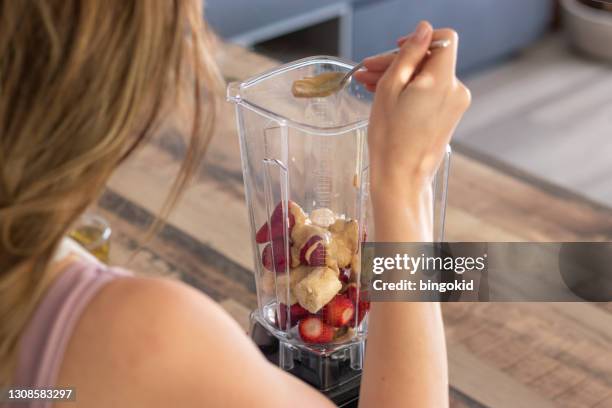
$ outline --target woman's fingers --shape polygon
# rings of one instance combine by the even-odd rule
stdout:
[[[359,71],[354,74],[354,79],[364,84],[364,85],[371,84],[376,84],[384,74],[384,71],[372,71],[366,70],[368,71]]]
[[[450,29],[439,29],[431,32],[425,45],[420,43],[416,32],[397,39],[398,46],[402,47],[402,52],[404,56],[403,63],[396,64],[394,77],[403,88],[412,78],[420,77],[420,81],[430,83],[434,80],[446,82],[455,78],[455,72],[458,41],[457,33]],[[398,54],[384,54],[364,59],[364,70],[359,71],[354,75],[355,79],[363,84],[370,91],[375,90],[378,83],[397,58]],[[450,45],[446,48],[429,51],[430,42],[438,40],[450,40]],[[421,22],[417,28],[422,28],[431,30],[431,26],[425,22]]]
[[[399,94],[408,83],[428,52],[429,46],[432,40],[433,29],[429,23],[422,21],[417,27],[416,31],[410,38],[410,40],[405,42],[401,48],[400,51],[378,83],[379,88],[383,87],[393,94]]]
[[[366,58],[363,62],[366,69],[370,71],[385,71],[390,65],[395,58],[396,54],[389,53],[383,54]]]
[[[456,73],[456,63],[458,43],[458,35],[453,29],[440,29],[433,32],[432,41],[443,40],[451,41],[449,47],[433,50],[423,63],[418,77],[426,78],[429,83],[433,79],[446,82],[454,80]],[[419,78],[415,78],[417,81]]]

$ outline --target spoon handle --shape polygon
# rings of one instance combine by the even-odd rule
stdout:
[[[340,86],[344,86],[351,77],[359,70],[364,66],[364,61],[357,64],[349,71],[345,75],[340,82]],[[436,49],[445,48],[449,46],[451,42],[450,40],[436,40],[431,43],[429,49],[430,51]],[[395,54],[399,52],[400,48],[399,47],[394,49],[384,52],[378,55]]]

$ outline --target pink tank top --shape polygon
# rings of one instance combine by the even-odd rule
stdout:
[[[86,306],[103,286],[114,279],[131,275],[126,271],[120,268],[108,267],[100,263],[77,260],[67,267],[49,288],[37,307],[20,340],[18,357],[16,370],[13,377],[14,387],[45,388],[51,388],[56,387],[56,382],[67,345],[76,324]],[[15,405],[21,408],[51,408],[54,402],[32,402],[28,404]]]

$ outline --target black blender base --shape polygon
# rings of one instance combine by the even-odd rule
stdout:
[[[349,408],[357,408],[360,386],[361,372],[356,372],[350,368],[350,362],[347,360],[330,360],[323,365],[325,370],[329,370],[325,373],[327,378],[331,378],[340,385],[330,387],[320,383],[321,374],[317,372],[317,367],[322,370],[322,365],[318,364],[321,357],[315,356],[303,355],[299,362],[297,359],[294,366],[289,372],[316,388],[334,402],[338,407]],[[253,321],[251,327],[251,337],[269,361],[278,366],[279,352],[279,340],[275,337],[256,321]]]

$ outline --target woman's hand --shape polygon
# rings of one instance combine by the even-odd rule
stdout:
[[[433,30],[429,23],[421,22],[414,33],[398,41],[402,48],[398,55],[383,55],[369,58],[364,61],[367,70],[356,73],[355,78],[376,94],[372,110],[369,131],[370,176],[373,199],[388,199],[391,193],[395,198],[398,194],[414,194],[414,188],[425,188],[431,181],[442,159],[445,149],[458,122],[470,104],[470,91],[456,78],[455,70],[458,40],[457,33],[449,29]],[[428,50],[431,42],[436,40],[450,40],[450,45],[442,49]]]

